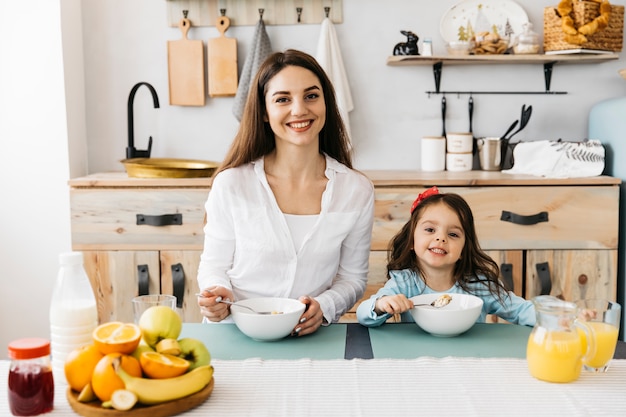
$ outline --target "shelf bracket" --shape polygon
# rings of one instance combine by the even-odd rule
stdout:
[[[435,91],[437,95],[440,91],[440,87],[443,63],[441,62],[436,62],[433,66],[433,70],[435,85]]]
[[[546,62],[548,63],[544,63],[544,75],[546,93],[550,91],[551,80],[553,67],[553,66],[555,62]]]

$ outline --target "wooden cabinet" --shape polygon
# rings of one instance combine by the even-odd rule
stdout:
[[[199,291],[197,281],[197,271],[203,243],[204,203],[208,195],[210,181],[206,179],[128,179],[124,173],[114,174],[99,174],[70,181],[72,240],[72,249],[84,252],[86,269],[98,301],[99,320],[103,322],[115,320],[133,321],[131,298],[139,294],[173,294],[177,296],[178,309],[185,322],[199,322],[202,318],[199,311],[195,294]]]
[[[503,174],[499,172],[474,171],[464,172],[365,171],[376,186],[376,207],[367,298],[386,282],[386,251],[388,242],[409,218],[409,209],[416,196],[426,188],[436,185],[443,192],[459,193],[467,200],[472,209],[481,246],[501,266],[502,278],[506,285],[518,295],[528,298],[547,293],[570,300],[586,297],[617,299],[617,252],[620,179],[605,176],[588,178],[558,179]],[[344,321],[355,321],[355,307],[344,317]]]
[[[459,172],[365,171],[374,183],[376,191],[375,214],[366,299],[386,282],[386,252],[389,240],[409,218],[409,209],[416,196],[426,188],[436,185],[443,191],[461,194],[472,207],[481,247],[501,265],[503,282],[517,294],[527,298],[547,293],[569,300],[586,297],[602,297],[615,300],[617,288],[617,252],[620,179],[605,176],[573,179],[550,179],[482,171]],[[125,173],[96,174],[71,181],[72,247],[85,253],[86,268],[97,295],[100,321],[132,320],[131,298],[140,292],[140,285],[149,292],[180,295],[180,311],[185,321],[198,323],[201,319],[195,295],[198,291],[196,275],[203,244],[204,205],[210,188],[210,179],[145,179],[127,178]],[[354,322],[356,306],[341,319],[345,322]]]

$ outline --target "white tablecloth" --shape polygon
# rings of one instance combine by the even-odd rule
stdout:
[[[408,360],[272,360],[250,359],[242,361],[213,360],[215,384],[213,393],[204,404],[183,414],[185,416],[290,416],[408,416],[412,415],[433,416],[595,416],[626,416],[626,360],[613,360],[607,373],[601,374],[583,373],[576,382],[565,384],[556,384],[539,381],[529,375],[526,362],[522,359],[422,358]],[[76,416],[65,399],[65,386],[57,384],[54,411],[49,416]],[[6,393],[0,397],[0,416],[10,416]],[[0,366],[0,383],[6,388],[8,361],[1,361]]]

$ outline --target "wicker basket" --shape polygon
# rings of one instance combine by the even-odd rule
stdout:
[[[579,45],[566,42],[564,34],[561,25],[561,17],[558,12],[557,7],[546,7],[544,10],[544,52],[574,49],[579,49],[602,50],[616,52],[621,52],[623,43],[624,6],[611,5],[611,14],[609,18],[608,26],[592,35],[587,35],[587,42]],[[596,2],[573,0],[573,10],[571,15],[575,25],[578,28],[592,21],[599,16],[600,4]]]

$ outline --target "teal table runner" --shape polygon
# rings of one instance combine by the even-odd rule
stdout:
[[[287,337],[280,340],[269,342],[256,341],[241,333],[235,324],[218,323],[214,324],[192,323],[185,323],[180,337],[192,337],[203,341],[211,353],[212,358],[224,360],[241,360],[249,358],[276,359],[296,359],[307,358],[323,360],[334,359],[343,359],[346,347],[346,324],[335,324],[321,328],[313,334],[301,337]]]
[[[531,327],[507,324],[491,324],[477,323],[466,333],[450,338],[435,337],[425,332],[413,323],[405,323],[401,324],[388,324],[368,330],[374,358],[407,359],[424,356],[439,357],[453,356],[460,357],[509,358],[525,358],[528,337],[532,329]]]

